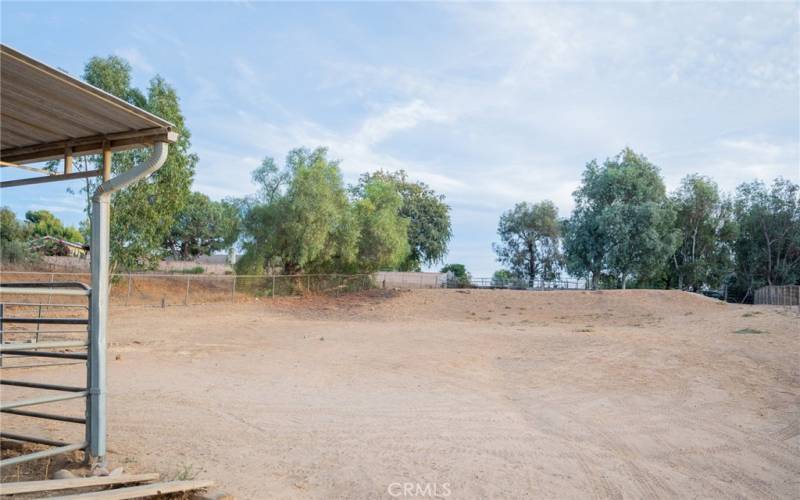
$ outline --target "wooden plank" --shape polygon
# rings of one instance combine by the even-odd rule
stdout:
[[[91,170],[87,171],[74,172],[69,174],[57,174],[46,176],[21,179],[0,182],[0,188],[5,188],[10,187],[63,181],[79,179],[83,178],[100,176],[103,172],[99,170]],[[8,293],[15,293],[13,292],[5,292]],[[25,293],[30,293],[26,291]]]
[[[0,483],[0,494],[5,495],[12,495],[26,493],[52,491],[90,487],[122,484],[139,483],[159,480],[159,475],[155,473],[149,473],[147,474],[136,474],[113,476],[106,476],[52,480],[31,481],[6,483]]]
[[[38,173],[44,175],[55,175],[55,173],[48,170],[32,167],[26,165],[22,165],[10,162],[0,161],[0,167],[11,167],[20,169],[31,172]]]
[[[186,481],[174,481],[157,483],[96,492],[56,497],[47,497],[53,500],[101,499],[104,500],[121,500],[188,491],[208,488],[214,485],[213,481],[201,480],[188,480]]]

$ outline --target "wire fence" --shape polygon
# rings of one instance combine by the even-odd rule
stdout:
[[[457,279],[448,281],[448,287],[466,287],[466,286],[478,288],[499,288],[521,290],[561,290],[578,289],[583,290],[590,287],[585,280],[579,279],[537,280],[529,281],[517,278],[483,277],[470,277],[468,281],[461,281]]]
[[[119,273],[111,275],[110,302],[114,305],[131,305],[160,306],[189,305],[220,302],[242,302],[266,298],[300,296],[311,294],[337,295],[371,289],[378,286],[373,274],[313,274],[291,275],[257,275],[153,274]],[[0,282],[43,282],[76,281],[91,283],[90,273],[3,271],[0,275]]]

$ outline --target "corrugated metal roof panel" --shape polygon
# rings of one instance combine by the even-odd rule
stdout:
[[[173,142],[175,138],[171,123],[52,67],[46,65],[7,46],[0,44],[0,160],[21,163],[61,157],[67,148],[72,148],[74,154],[87,154],[100,152],[105,141],[115,150],[129,149],[152,143],[155,139]]]

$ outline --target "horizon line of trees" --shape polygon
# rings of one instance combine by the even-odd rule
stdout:
[[[779,176],[770,186],[759,180],[739,184],[734,194],[723,193],[711,178],[695,174],[685,176],[675,191],[667,193],[660,170],[643,156],[627,148],[600,164],[594,159],[586,165],[580,186],[573,194],[576,206],[568,218],[559,218],[557,209],[550,199],[534,203],[520,202],[500,217],[498,228],[499,243],[492,244],[498,260],[507,267],[495,273],[496,280],[511,279],[531,284],[536,279],[553,282],[563,273],[588,280],[592,288],[625,288],[629,287],[676,288],[695,291],[725,288],[744,301],[760,286],[776,284],[800,284],[800,186]]]

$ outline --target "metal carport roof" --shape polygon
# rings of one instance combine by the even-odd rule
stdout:
[[[68,153],[75,155],[100,153],[105,148],[116,151],[150,145],[158,141],[170,143],[177,139],[171,123],[50,66],[44,64],[5,45],[0,44],[0,161],[11,163],[25,163],[62,158]]]

